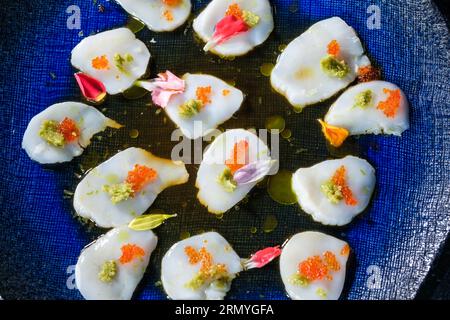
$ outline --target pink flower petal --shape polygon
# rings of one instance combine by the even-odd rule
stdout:
[[[106,95],[106,89],[102,82],[88,75],[80,72],[74,74],[76,80],[79,86],[83,96],[89,101],[98,103],[104,99]]]
[[[233,15],[226,16],[217,23],[215,27],[215,31],[213,35],[213,39],[211,40],[205,45],[204,50],[207,51],[219,44],[220,44],[232,37],[249,30],[249,27],[244,20]]]
[[[170,98],[174,95],[179,94],[184,92],[185,88],[185,81],[179,78],[169,71],[164,72],[166,73],[160,73],[157,78],[152,80],[146,81],[139,81],[135,84],[147,90],[152,92],[152,101],[157,105],[164,108],[168,105]]]
[[[282,251],[279,245],[274,247],[269,247],[258,251],[254,254],[244,263],[245,269],[262,268],[280,255]]]

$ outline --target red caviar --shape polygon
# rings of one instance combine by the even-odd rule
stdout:
[[[346,246],[345,244],[341,250],[340,254],[343,256],[348,256],[350,252],[350,247],[347,243]]]
[[[334,271],[339,271],[340,269],[340,265],[334,253],[330,251],[327,251],[323,254],[325,262],[329,270]]]
[[[340,53],[340,46],[337,40],[333,40],[328,44],[327,49],[327,53],[334,56],[338,56]]]
[[[76,140],[77,140],[80,135],[80,132],[75,121],[72,119],[65,117],[60,123],[58,127],[58,130],[64,137],[65,142],[72,142]]]
[[[99,70],[108,70],[109,68],[109,60],[108,60],[106,55],[101,55],[103,56],[98,56],[93,59],[92,59],[91,63],[93,68]]]
[[[172,11],[168,10],[165,10],[163,14],[164,18],[168,21],[173,21],[174,17],[173,16]]]
[[[243,15],[242,11],[239,5],[240,4],[235,3],[233,4],[231,4],[228,8],[225,15],[228,16],[234,16],[237,18],[238,18],[242,19],[242,15]]]
[[[346,170],[345,166],[341,166],[335,173],[331,180],[333,184],[337,185],[337,186],[341,187],[341,192],[343,197],[346,204],[350,206],[355,206],[358,202],[354,197],[352,192],[347,183],[345,175],[346,175]]]
[[[194,264],[201,263],[200,272],[205,275],[209,276],[214,267],[214,263],[212,255],[204,246],[199,250],[197,250],[191,246],[187,246],[184,250],[186,255],[188,256],[189,262],[190,264]],[[217,272],[222,273],[226,272],[226,265],[222,264],[216,264]]]
[[[381,78],[381,74],[380,69],[377,68],[370,65],[358,68],[358,82],[367,82],[371,81],[378,80]]]
[[[168,5],[169,6],[175,6],[179,5],[182,1],[183,0],[162,0],[164,4]]]
[[[121,264],[125,264],[130,262],[137,258],[141,258],[145,256],[145,250],[135,244],[127,244],[121,247],[122,254],[119,260]]]
[[[205,87],[197,87],[196,91],[196,95],[198,100],[202,101],[203,105],[205,105],[209,103],[211,103],[210,97],[212,90],[211,86],[207,86]]]
[[[130,183],[134,192],[138,192],[142,190],[147,184],[153,182],[157,177],[157,172],[153,169],[143,165],[136,164],[132,170],[128,172],[128,177],[127,175],[126,183]]]
[[[377,109],[382,110],[385,115],[389,118],[394,118],[400,106],[401,95],[399,89],[395,90],[391,90],[384,87],[383,92],[388,95],[388,98],[384,101],[379,102]]]
[[[304,277],[309,281],[322,280],[327,276],[328,272],[328,268],[324,263],[320,256],[313,256],[299,263],[298,270],[300,275]]]
[[[232,174],[247,164],[248,160],[248,154],[249,146],[248,141],[245,140],[241,140],[234,145],[232,154],[231,158],[225,161],[226,166],[230,169]]]

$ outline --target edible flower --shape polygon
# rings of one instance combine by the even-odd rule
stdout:
[[[255,268],[262,268],[280,255],[282,251],[279,245],[274,247],[268,247],[264,249],[257,251],[256,253],[252,254],[250,259],[244,261],[243,263],[245,270],[247,270]]]
[[[131,221],[128,226],[131,229],[138,231],[145,231],[154,229],[158,227],[164,223],[167,219],[173,218],[177,216],[177,214],[146,214],[148,215],[143,215],[136,218]]]
[[[242,167],[235,172],[233,176],[234,181],[239,185],[243,185],[255,182],[259,180],[265,176],[269,173],[273,165],[277,161],[273,160],[260,160],[251,163]]]
[[[119,260],[121,264],[126,264],[131,262],[136,259],[139,259],[145,256],[145,250],[139,246],[135,244],[127,244],[121,247],[122,254]]]
[[[74,74],[76,80],[79,86],[83,96],[90,102],[98,103],[102,101],[106,96],[106,88],[102,82],[84,73],[79,72]]]
[[[395,117],[400,106],[401,94],[399,89],[395,90],[391,90],[384,87],[383,92],[388,95],[387,99],[384,101],[379,102],[377,109],[382,110],[385,115],[389,118],[393,118]]]
[[[349,131],[347,129],[334,126],[328,124],[319,118],[318,120],[321,125],[323,134],[332,146],[336,147],[340,147],[349,135]]]
[[[225,14],[225,17],[216,24],[214,33],[212,39],[205,44],[204,51],[208,51],[214,47],[220,44],[237,35],[248,31],[259,23],[260,17],[253,13],[245,10],[241,10],[241,9],[237,3],[234,3],[229,6]]]
[[[174,95],[179,94],[184,92],[185,88],[185,81],[179,78],[169,71],[165,71],[167,72],[158,74],[158,78],[152,80],[146,81],[138,81],[134,84],[151,92],[152,92],[152,101],[157,105],[164,108],[168,105],[170,98]]]

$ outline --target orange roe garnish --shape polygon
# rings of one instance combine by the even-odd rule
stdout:
[[[230,90],[226,89],[225,88],[222,92],[223,97],[224,96],[228,96],[230,94]]]
[[[323,255],[324,255],[324,259],[327,266],[329,270],[334,271],[339,271],[340,269],[340,263],[338,262],[336,257],[334,253],[330,251],[326,251]]]
[[[370,65],[358,68],[358,82],[367,82],[371,81],[378,80],[381,78],[381,73],[379,69],[374,67]]]
[[[348,256],[350,252],[350,247],[347,243],[346,246],[345,244],[341,250],[340,254],[343,256]]]
[[[201,265],[200,272],[204,273],[208,273],[211,268],[213,265],[213,259],[211,254],[207,251],[205,247],[202,247],[199,252],[201,257]]]
[[[335,173],[331,180],[333,184],[337,185],[337,186],[341,187],[341,192],[343,197],[346,204],[347,205],[351,206],[355,206],[358,202],[354,197],[352,192],[348,185],[347,184],[346,177],[345,179],[346,170],[345,166],[341,166]]]
[[[184,250],[189,259],[189,263],[192,264],[197,264],[201,259],[201,257],[199,253],[196,249],[191,246],[187,246]]]
[[[63,121],[61,121],[58,127],[58,131],[64,136],[64,140],[67,142],[72,142],[76,140],[77,140],[80,135],[80,132],[75,121],[69,118],[65,117]]]
[[[128,176],[125,182],[130,184],[134,192],[138,192],[142,190],[147,184],[153,182],[157,177],[157,172],[153,169],[143,165],[136,164],[132,170],[128,172]]]
[[[338,56],[340,52],[340,46],[338,42],[336,40],[332,40],[328,45],[327,48],[327,53],[334,56]]]
[[[210,96],[212,91],[211,86],[206,86],[208,87],[197,87],[196,91],[196,95],[198,100],[202,101],[203,105],[205,105],[209,103],[211,103]]]
[[[209,276],[214,266],[213,258],[210,252],[204,247],[199,250],[197,250],[191,246],[187,246],[184,250],[186,255],[188,256],[189,262],[190,264],[194,264],[201,263],[200,272],[201,273],[207,276]],[[217,271],[222,272],[226,272],[226,266],[223,264],[216,264]]]
[[[320,256],[313,256],[299,263],[298,267],[298,271],[301,276],[305,277],[307,281],[321,280],[327,276],[328,272],[328,267],[324,263]]]
[[[169,6],[175,6],[179,5],[182,1],[183,0],[162,0],[164,4],[168,5]]]
[[[340,147],[349,135],[349,131],[347,129],[334,126],[330,125],[323,121],[323,120],[320,119],[318,120],[321,125],[323,134],[332,146],[336,147]]]
[[[174,17],[173,16],[172,11],[168,10],[165,10],[163,14],[164,18],[168,21],[173,21]]]
[[[232,156],[231,158],[225,161],[226,166],[230,169],[232,174],[233,174],[238,170],[247,164],[248,160],[248,153],[249,145],[247,141],[245,140],[241,140],[235,144],[233,149]]]
[[[99,70],[108,70],[109,68],[109,60],[108,60],[106,55],[101,55],[103,56],[98,56],[93,59],[92,59],[91,63],[93,68]]]
[[[390,118],[394,118],[400,106],[401,95],[399,89],[395,90],[391,90],[384,87],[383,92],[386,94],[388,94],[388,98],[384,101],[379,102],[377,109],[382,110],[386,117]]]
[[[137,258],[141,258],[145,256],[145,252],[143,248],[140,247],[135,244],[127,244],[121,247],[122,254],[119,260],[121,264],[125,264],[130,262]]]
[[[226,12],[226,16],[231,16],[231,15],[236,17],[242,19],[242,15],[243,15],[242,11],[239,5],[240,4],[234,3],[229,6]]]

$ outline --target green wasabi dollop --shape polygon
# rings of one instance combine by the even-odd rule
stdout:
[[[294,285],[299,286],[306,287],[309,283],[308,279],[305,277],[297,273],[290,277],[289,282]]]
[[[334,77],[336,77],[340,79],[344,78],[348,74],[350,70],[348,66],[345,61],[339,61],[335,56],[331,55],[327,55],[326,57],[321,60],[321,67],[324,72],[328,75]]]
[[[114,59],[115,65],[119,71],[127,75],[129,74],[129,71],[127,69],[127,64],[128,64],[134,61],[134,59],[132,55],[128,53],[123,56],[121,54],[117,53],[114,55]]]
[[[64,147],[65,143],[65,139],[63,135],[58,130],[59,123],[53,120],[44,120],[41,125],[40,127],[39,134],[40,137],[50,144],[56,147]]]
[[[117,272],[117,265],[115,261],[113,260],[109,260],[111,261],[107,261],[102,265],[101,270],[98,275],[98,278],[103,282],[109,282],[113,281],[116,276]]]
[[[336,185],[330,181],[327,182],[321,185],[321,189],[331,203],[337,204],[338,203],[343,199],[343,195],[341,190],[342,188],[341,187]]]
[[[112,203],[115,204],[127,200],[134,194],[131,184],[127,183],[119,183],[121,184],[105,185],[102,188],[103,191],[108,193],[110,195]]]
[[[228,167],[226,168],[225,168],[223,172],[218,176],[217,180],[224,188],[227,192],[233,192],[237,187],[237,183],[234,181],[233,176],[233,175]]]
[[[182,117],[189,118],[190,118],[198,114],[203,106],[203,102],[201,100],[191,99],[183,103],[179,108],[179,113]]]
[[[354,107],[358,107],[363,109],[367,108],[370,104],[372,100],[373,96],[373,92],[370,90],[366,90],[361,92],[355,96],[355,102]]]

